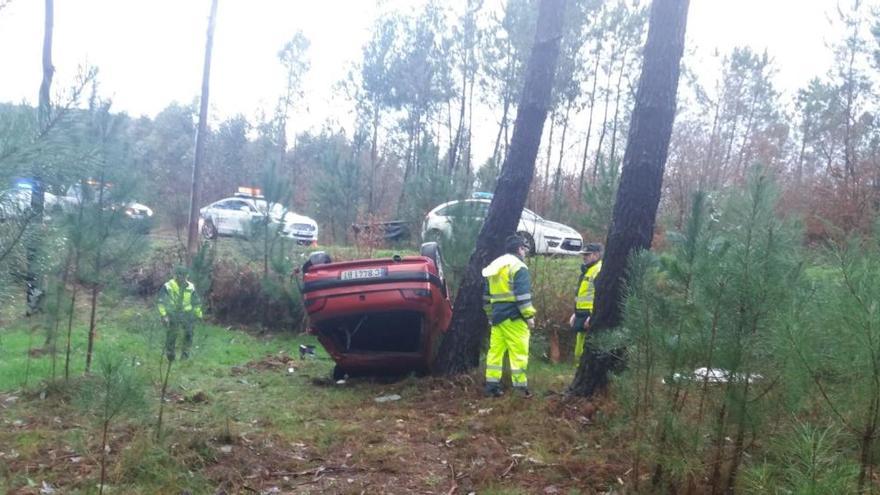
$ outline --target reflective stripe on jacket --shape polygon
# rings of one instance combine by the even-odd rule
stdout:
[[[576,298],[576,310],[587,310],[592,311],[594,306],[595,292],[595,281],[602,267],[602,260],[598,260],[592,265],[586,268],[582,275]]]
[[[176,314],[186,314],[190,313],[199,318],[202,318],[202,310],[199,298],[192,283],[187,281],[185,287],[181,289],[176,280],[172,279],[164,284],[160,292],[158,303],[158,310],[161,316],[166,317],[169,313]]]
[[[531,302],[531,289],[530,278],[527,266],[517,257],[511,254],[505,254],[495,260],[481,271],[484,278],[484,308],[492,324],[497,325],[505,320],[519,318],[528,319],[535,316],[536,311]]]

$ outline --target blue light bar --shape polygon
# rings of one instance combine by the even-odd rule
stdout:
[[[472,199],[486,199],[490,200],[493,199],[494,194],[490,192],[474,192],[472,195]]]

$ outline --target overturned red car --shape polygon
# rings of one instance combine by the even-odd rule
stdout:
[[[429,371],[442,336],[449,326],[452,308],[448,295],[439,246],[433,242],[422,244],[419,256],[364,259],[334,263],[325,252],[313,253],[302,267],[304,304],[310,320],[310,329],[335,361],[334,379],[357,374],[393,374]]]

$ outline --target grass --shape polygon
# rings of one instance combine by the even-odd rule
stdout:
[[[571,363],[553,365],[541,359],[542,340],[536,335],[529,381],[538,398],[528,400],[509,395],[497,400],[482,398],[480,373],[455,380],[410,377],[397,381],[358,379],[339,386],[328,379],[333,363],[318,345],[318,358],[301,361],[294,351],[300,343],[316,344],[312,336],[255,335],[210,324],[197,325],[193,358],[173,365],[163,438],[156,442],[153,430],[158,404],[162,333],[149,308],[130,300],[103,320],[95,353],[120,353],[150,381],[149,411],[137,418],[124,418],[112,427],[107,482],[116,493],[215,493],[221,487],[229,493],[276,488],[303,493],[401,493],[448,492],[454,481],[459,490],[477,490],[481,493],[532,493],[552,484],[565,493],[592,493],[586,486],[610,486],[611,477],[574,481],[564,466],[595,462],[586,452],[559,447],[594,433],[577,420],[579,405],[560,406],[557,394],[570,382],[574,369]],[[81,321],[74,329],[72,381],[51,380],[51,356],[38,353],[28,359],[28,349],[43,346],[43,335],[19,319],[0,332],[0,490],[28,492],[44,482],[65,493],[82,494],[96,490],[100,441],[94,422],[74,405],[83,370],[86,328]],[[400,394],[400,401],[378,404],[372,399],[387,394]]]

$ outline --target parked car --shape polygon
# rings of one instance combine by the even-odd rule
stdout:
[[[420,256],[365,259],[335,263],[323,252],[313,253],[302,268],[304,305],[309,316],[310,329],[337,364],[333,377],[338,380],[348,374],[397,374],[411,371],[426,372],[430,370],[443,334],[451,321],[452,307],[448,295],[439,246],[435,242],[421,245]]]
[[[387,243],[404,242],[410,240],[410,228],[405,221],[386,221],[380,222],[353,224],[351,228],[356,244],[359,239],[365,238],[368,239],[372,238],[377,239],[381,239]]]
[[[0,221],[4,221],[16,218],[20,218],[31,213],[32,204],[33,184],[29,181],[17,181],[13,187],[0,192]],[[43,196],[43,207],[44,215],[49,216],[60,211],[64,202],[63,197],[44,191]]]
[[[205,238],[214,238],[219,235],[248,237],[253,234],[255,228],[268,217],[276,226],[280,226],[279,235],[293,240],[300,245],[316,245],[318,237],[318,225],[313,219],[292,212],[282,205],[274,204],[270,206],[263,196],[245,192],[240,192],[232,196],[214,202],[200,209],[200,230]]]
[[[153,209],[145,205],[134,201],[119,201],[113,183],[105,182],[103,187],[107,209],[117,211],[121,210],[128,221],[139,231],[148,232],[152,226]],[[55,210],[59,210],[74,213],[82,201],[93,202],[98,200],[101,189],[97,180],[91,179],[75,183],[68,188],[65,196],[57,197]],[[48,199],[46,203],[48,209],[51,204]]]
[[[562,224],[546,220],[530,210],[524,208],[516,231],[526,239],[531,254],[578,254],[583,244],[582,236],[574,229]],[[449,239],[453,234],[453,222],[458,218],[482,221],[487,215],[491,199],[481,195],[476,198],[446,202],[436,207],[427,214],[422,226],[422,241],[436,241],[442,239]]]

